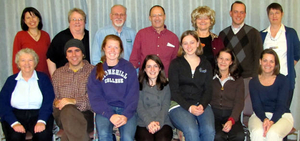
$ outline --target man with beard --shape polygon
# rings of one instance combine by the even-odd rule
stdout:
[[[128,27],[124,26],[124,24],[126,20],[126,12],[127,8],[122,5],[114,5],[111,9],[110,18],[112,22],[112,24],[105,27],[101,28],[96,32],[95,37],[93,41],[91,53],[92,57],[91,58],[91,64],[95,65],[100,62],[101,58],[101,48],[103,40],[106,36],[112,34],[116,35],[120,37],[122,41],[124,49],[124,54],[120,54],[124,59],[129,60],[133,46],[134,41],[136,33],[134,30]]]
[[[159,5],[155,5],[150,9],[149,14],[149,19],[151,22],[152,26],[142,29],[137,33],[133,47],[132,53],[130,57],[130,61],[133,65],[136,68],[140,68],[143,60],[144,60],[146,56],[150,54],[154,54],[158,56],[161,60],[165,67],[165,71],[167,78],[168,76],[168,70],[171,60],[175,59],[176,58],[179,46],[179,41],[177,36],[172,32],[167,29],[164,23],[166,18],[165,12],[163,7]]]

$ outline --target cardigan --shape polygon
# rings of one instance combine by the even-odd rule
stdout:
[[[213,79],[212,86],[213,88],[212,99],[210,103],[212,107],[219,109],[232,110],[232,112],[230,116],[231,117],[236,121],[238,121],[242,111],[244,107],[244,82],[242,77],[239,78],[235,80],[227,80],[225,83],[223,87],[222,86],[218,78]]]
[[[298,36],[296,32],[293,28],[290,28],[285,26],[286,32],[285,31],[286,36],[287,46],[287,57],[288,75],[287,75],[289,82],[289,89],[292,90],[295,88],[295,81],[296,73],[294,67],[294,60],[297,61],[299,60],[300,56],[300,44]],[[263,43],[265,40],[265,38],[268,32],[262,32],[264,31],[263,29],[260,33]]]
[[[191,105],[202,105],[204,109],[205,109],[211,100],[212,94],[212,85],[211,87],[212,79],[212,70],[211,65],[205,58],[205,56],[201,55],[200,56],[200,64],[196,67],[194,75],[192,78],[192,74],[190,66],[186,59],[182,56],[178,57],[171,62],[169,72],[169,82],[171,93],[171,100],[175,101],[176,102],[183,108],[187,110],[188,110]]]
[[[14,79],[17,77],[18,73],[8,77],[0,93],[0,113],[1,121],[5,121],[10,125],[17,121],[17,120],[13,112],[13,108],[10,103],[11,99],[12,93],[14,90],[17,83],[18,82]],[[38,84],[41,92],[43,96],[43,99],[42,104],[39,110],[39,113],[38,120],[42,120],[46,122],[48,119],[51,114],[52,116],[52,110],[53,112],[52,106],[54,98],[54,92],[53,87],[49,78],[46,74],[39,72],[37,72],[38,80]]]
[[[160,126],[163,127],[164,125],[168,125],[172,127],[172,125],[168,115],[168,110],[170,106],[170,99],[171,97],[169,85],[165,86],[162,90],[158,90],[156,85],[153,87],[151,87],[144,81],[143,89],[140,91],[138,104],[137,111],[137,125],[141,127],[146,127],[148,130],[148,125],[153,121],[158,121]]]

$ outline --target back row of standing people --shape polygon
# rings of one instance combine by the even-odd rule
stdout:
[[[112,21],[112,25],[106,28],[101,29],[96,33],[92,48],[93,53],[89,56],[89,43],[88,31],[84,29],[86,20],[84,12],[79,9],[74,9],[70,11],[68,16],[69,24],[69,28],[61,32],[55,36],[51,43],[47,53],[47,61],[49,70],[51,77],[56,68],[63,66],[67,62],[64,49],[65,43],[70,39],[75,38],[81,40],[84,45],[84,56],[89,61],[90,57],[93,65],[99,63],[100,59],[99,54],[101,42],[97,37],[111,34],[115,34],[121,38],[124,46],[124,58],[130,61],[134,67],[139,68],[147,54],[155,54],[159,56],[165,66],[167,72],[171,61],[176,57],[179,46],[179,42],[177,36],[166,28],[164,24],[166,17],[164,10],[161,6],[156,6],[152,7],[149,13],[149,19],[153,25],[139,31],[135,37],[135,32],[131,29],[124,26],[126,19],[126,8],[121,5],[112,6],[110,17]],[[244,79],[246,95],[249,90],[247,87],[250,80],[253,76],[257,75],[256,71],[258,66],[259,55],[262,50],[262,41],[257,30],[245,24],[244,20],[246,13],[246,8],[244,4],[240,2],[235,2],[231,7],[230,15],[232,18],[232,25],[220,32],[219,38],[210,32],[214,23],[214,16],[203,15],[199,14],[194,20],[192,14],[192,22],[200,37],[200,41],[204,43],[204,50],[211,46],[210,52],[213,52],[213,57],[215,54],[214,50],[224,47],[232,49],[237,58],[241,74]],[[286,29],[287,51],[287,75],[291,83],[290,88],[291,92],[294,88],[294,81],[295,74],[293,66],[299,59],[299,40],[295,39],[297,35],[293,29],[282,27],[281,20],[283,13],[282,9],[276,22],[270,15],[270,9],[268,13],[271,26],[261,34],[268,33],[264,36],[270,37],[264,40],[272,39],[274,45],[279,39],[283,39],[281,35]],[[25,24],[29,27],[24,29],[24,36],[32,37],[36,41],[40,41],[41,37],[49,38],[49,34],[43,34],[40,24],[42,20],[38,11],[24,11],[20,22]],[[14,52],[17,52],[18,48],[22,48],[23,40],[16,37],[14,47]],[[26,24],[27,17],[38,19],[34,24],[29,20]],[[278,34],[272,33],[274,27],[280,27]],[[276,6],[271,12],[272,16],[278,14]],[[218,41],[220,37],[223,43],[215,46],[214,42]],[[207,36],[213,42],[205,41]],[[279,47],[269,46],[275,50]],[[211,53],[207,58],[213,58]],[[292,36],[292,42],[288,37]],[[292,59],[293,65],[289,65]],[[40,57],[44,55],[38,53]],[[210,51],[204,51],[205,54]],[[130,47],[133,47],[132,52]],[[45,46],[47,47],[48,41]]]

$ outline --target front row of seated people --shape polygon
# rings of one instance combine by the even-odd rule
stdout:
[[[89,140],[88,132],[93,129],[93,115],[92,111],[96,113],[96,124],[99,140],[113,140],[112,131],[114,126],[120,129],[121,140],[172,140],[172,130],[173,126],[183,131],[186,141],[202,140],[206,141],[221,140],[244,140],[242,125],[239,119],[244,103],[244,83],[237,73],[235,55],[227,48],[222,49],[216,56],[215,74],[213,76],[210,63],[202,56],[202,47],[196,32],[188,30],[181,35],[181,44],[178,55],[170,64],[169,73],[169,82],[165,76],[164,65],[157,55],[148,55],[144,61],[138,79],[133,64],[119,57],[123,50],[122,42],[117,35],[108,35],[104,40],[101,48],[104,53],[100,62],[95,67],[83,60],[85,51],[84,46],[80,40],[72,39],[66,43],[64,50],[68,63],[54,72],[52,80],[52,85],[47,75],[34,70],[38,62],[38,57],[32,49],[23,49],[18,52],[15,59],[20,72],[9,77],[3,87],[0,94],[0,112],[2,127],[7,140],[25,140],[26,131],[33,133],[33,140],[52,140],[53,115],[59,127],[65,130],[61,140]],[[259,75],[250,81],[250,91],[254,112],[249,121],[249,128],[252,140],[282,140],[293,127],[293,118],[287,105],[287,99],[288,83],[287,78],[279,73],[280,66],[276,53],[270,49],[265,49],[260,58]]]

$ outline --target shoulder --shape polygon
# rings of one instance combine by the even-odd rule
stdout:
[[[125,26],[123,26],[123,30],[130,33],[135,33],[135,30],[129,27]]]
[[[90,72],[94,69],[95,66],[91,65],[87,60],[83,60],[85,64],[84,67],[84,68]]]
[[[229,26],[227,27],[220,32],[221,33],[228,33],[229,30],[231,30],[231,26]]]
[[[140,34],[138,35],[147,33],[151,32],[151,26],[149,27],[147,27],[139,30],[137,34]]]
[[[247,33],[252,33],[259,34],[259,31],[253,27],[246,24],[242,27],[246,32]]]
[[[119,59],[120,66],[124,66],[126,68],[130,69],[130,70],[135,68],[133,67],[132,63],[131,63],[128,61],[122,58]]]
[[[295,29],[285,26],[286,33],[289,34],[297,34]]]
[[[22,31],[18,31],[16,35],[17,36],[22,36],[29,33],[27,33],[27,31],[20,30]]]

